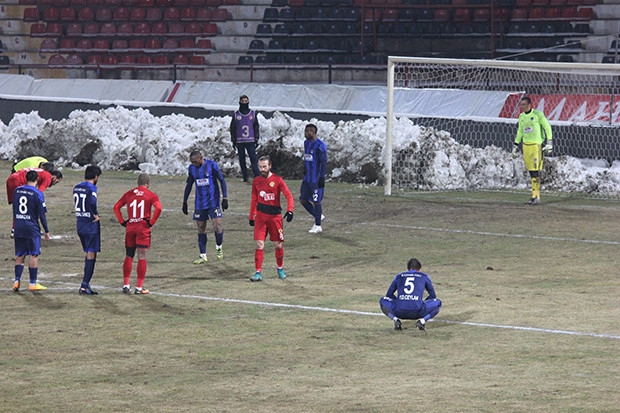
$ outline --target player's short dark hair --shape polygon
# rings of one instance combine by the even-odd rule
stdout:
[[[55,177],[59,180],[61,180],[63,179],[63,175],[61,171],[59,170],[55,170],[49,173]]]
[[[407,268],[408,270],[412,270],[419,271],[422,267],[422,266],[419,260],[415,258],[411,258],[408,262],[407,264]]]
[[[26,181],[29,182],[34,182],[38,181],[38,175],[37,171],[34,170],[30,170],[26,172]]]
[[[102,172],[101,168],[95,165],[90,165],[86,167],[84,176],[85,180],[89,180],[94,179],[98,176],[102,174]]]
[[[531,105],[532,103],[531,98],[527,96],[525,96],[521,98],[521,101],[524,101]]]
[[[264,155],[259,158],[259,162],[262,161],[268,161],[270,165],[272,162],[271,163],[271,159],[269,155]]]
[[[146,173],[141,173],[138,175],[137,184],[139,186],[144,186],[150,183],[150,176]]]
[[[190,158],[195,156],[199,156],[202,157],[202,154],[200,150],[195,149],[190,152]]]
[[[54,169],[54,164],[51,162],[41,162],[39,165],[40,168],[46,171],[51,173]]]
[[[311,123],[309,123],[305,126],[305,130],[306,129],[310,128],[313,129],[314,133],[316,134],[318,129],[316,125]]]
[[[242,95],[239,97],[239,101],[241,101],[243,99],[248,99],[248,103],[249,101],[249,97],[246,95]]]

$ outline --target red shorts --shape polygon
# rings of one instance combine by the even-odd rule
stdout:
[[[140,248],[150,248],[151,242],[151,228],[143,221],[136,223],[128,223],[126,227],[125,246],[131,248],[135,247]]]
[[[9,204],[12,204],[13,200],[14,192],[17,187],[20,186],[19,179],[15,176],[9,176],[6,182],[7,198]]]
[[[257,211],[256,216],[254,230],[254,240],[265,240],[268,233],[270,237],[270,240],[276,242],[276,241],[283,242],[284,240],[283,229],[282,214],[273,215],[264,213]]]

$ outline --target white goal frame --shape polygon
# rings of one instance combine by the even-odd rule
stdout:
[[[386,125],[386,136],[384,158],[384,194],[389,197],[392,193],[393,157],[393,130],[395,118],[394,103],[395,79],[395,69],[398,64],[425,65],[437,65],[502,69],[548,72],[554,74],[562,74],[563,76],[584,75],[620,76],[620,65],[608,64],[575,63],[555,62],[536,62],[492,60],[457,59],[389,56],[387,66],[387,92]],[[407,113],[398,115],[413,118],[422,116],[414,113]],[[528,85],[511,85],[515,87],[522,87],[522,93],[526,95]],[[612,92],[612,103],[620,99],[615,100]],[[504,122],[513,120],[503,118]],[[455,89],[455,84],[449,86]],[[513,119],[515,126],[517,120]],[[408,86],[398,86],[406,88]],[[571,92],[563,92],[569,94]]]

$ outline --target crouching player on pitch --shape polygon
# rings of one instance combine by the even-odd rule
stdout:
[[[432,282],[427,274],[420,272],[421,262],[415,258],[408,260],[407,271],[397,274],[389,287],[385,297],[381,298],[380,305],[382,312],[394,321],[394,330],[402,330],[401,319],[417,319],[416,326],[421,330],[425,330],[427,321],[438,314],[442,303],[436,296]],[[422,297],[425,290],[428,292],[427,298],[423,300]]]
[[[280,202],[280,193],[284,194],[287,202],[287,211],[284,217],[289,223],[293,218],[294,200],[289,188],[281,177],[271,172],[271,161],[268,156],[264,156],[259,159],[258,164],[260,175],[253,179],[249,220],[249,224],[254,227],[255,253],[255,274],[249,279],[253,282],[262,281],[262,267],[264,256],[264,245],[268,233],[274,245],[278,278],[283,280],[286,276],[283,269],[284,249],[284,236],[283,232],[282,209]]]

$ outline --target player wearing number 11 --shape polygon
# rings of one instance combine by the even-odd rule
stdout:
[[[411,258],[407,264],[407,271],[397,274],[388,289],[386,294],[380,301],[380,306],[383,313],[393,320],[395,330],[402,330],[401,319],[417,319],[416,326],[421,330],[425,330],[427,321],[438,314],[442,303],[437,297],[432,283],[428,275],[424,273],[420,272],[421,262],[415,258]],[[422,298],[425,291],[429,292],[425,300]]]
[[[137,276],[135,294],[149,294],[148,290],[143,287],[147,269],[147,253],[151,243],[151,228],[156,222],[162,211],[162,205],[157,195],[149,190],[150,178],[148,174],[142,173],[138,176],[137,187],[125,193],[116,203],[113,208],[119,223],[126,228],[125,244],[126,250],[126,255],[123,265],[123,276],[124,280],[123,293],[130,294],[130,278],[136,249],[138,253]],[[125,220],[120,209],[127,204],[128,219]]]

